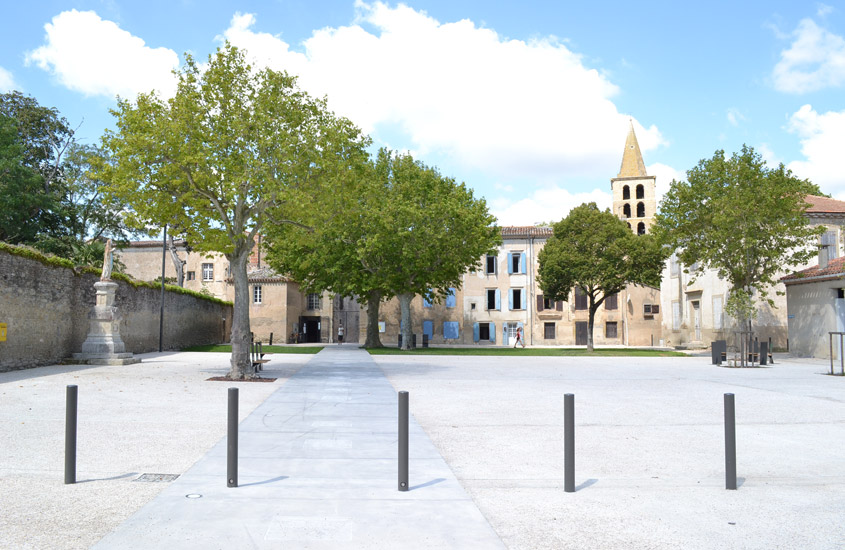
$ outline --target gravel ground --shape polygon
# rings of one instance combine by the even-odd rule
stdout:
[[[243,419],[312,356],[308,355],[274,355],[264,377],[278,377],[275,383],[238,383],[205,381],[209,378],[227,373],[229,355],[206,353],[158,353],[141,355],[143,363],[122,367],[52,366],[0,374],[0,512],[0,549],[87,549],[159,493],[168,483],[135,481],[142,473],[182,474],[226,434],[227,388],[239,387],[239,417]],[[65,387],[70,384],[78,385],[78,431],[77,484],[64,486]]]
[[[375,358],[397,390],[410,391],[411,411],[509,549],[567,548],[670,549],[838,549],[845,548],[845,469],[845,378],[824,376],[827,366],[821,362],[779,361],[773,368],[731,369],[709,366],[709,358],[543,358],[397,357],[383,356]],[[563,393],[576,394],[576,493],[563,492]],[[736,393],[738,491],[725,491],[723,393]]]

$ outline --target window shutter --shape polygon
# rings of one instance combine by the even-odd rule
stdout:
[[[537,311],[540,312],[544,311],[544,296],[538,293],[537,298]]]
[[[507,257],[507,262],[508,272],[509,274],[513,274],[513,270],[512,268],[513,264],[512,259],[513,254],[508,252]]]
[[[495,291],[495,309],[497,310],[501,310],[501,292],[498,288]]]
[[[495,344],[496,340],[496,334],[495,329],[496,331],[495,323],[490,322],[492,323],[489,323],[490,327],[489,333],[490,335],[490,342]]]
[[[527,273],[526,266],[526,254],[524,253],[520,253],[520,273]]]
[[[424,322],[423,320],[423,333],[427,335],[431,339],[433,336],[433,321],[429,320],[425,320]]]
[[[449,288],[449,293],[446,299],[446,308],[452,308],[456,307],[456,288]]]
[[[480,337],[480,333],[479,322],[478,324],[477,322],[473,324],[473,340],[474,342],[478,342]]]
[[[563,311],[563,301],[556,301],[555,304],[555,310],[558,311]]]
[[[520,329],[524,328],[523,327],[523,323],[522,322],[518,322],[517,324],[517,328]],[[522,334],[523,338],[525,337],[524,333],[523,335]]]
[[[427,297],[427,295],[423,295],[423,306],[426,308],[430,308],[432,307],[432,303]],[[430,293],[430,288],[429,291]]]
[[[513,310],[513,289],[509,289],[508,292],[508,310]]]

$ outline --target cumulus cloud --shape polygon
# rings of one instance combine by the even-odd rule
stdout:
[[[422,12],[401,4],[394,8],[379,2],[369,4],[357,2],[357,20],[349,26],[317,30],[302,45],[302,53],[293,51],[281,36],[255,31],[256,16],[237,13],[221,37],[246,50],[256,61],[300,76],[300,84],[314,95],[328,95],[331,107],[369,132],[384,130],[401,133],[422,156],[432,152],[450,157],[454,163],[505,179],[522,178],[549,179],[551,174],[577,175],[591,173],[596,166],[616,164],[628,127],[628,116],[618,112],[612,100],[619,89],[599,71],[584,64],[581,57],[552,36],[527,41],[507,39],[468,20],[442,23]],[[656,127],[645,128],[636,123],[641,149],[651,150],[664,142]]]
[[[490,201],[490,211],[497,217],[499,225],[514,225],[521,226],[542,223],[556,222],[566,217],[571,209],[583,203],[590,202],[595,202],[600,209],[610,208],[612,204],[612,196],[609,191],[594,190],[586,193],[572,193],[566,189],[557,186],[553,186],[535,190],[528,196],[512,195],[506,198],[500,198]]]
[[[0,66],[0,93],[8,92],[14,90],[16,86],[12,73],[4,68]]]
[[[819,26],[812,19],[803,19],[792,35],[794,39],[789,48],[781,52],[781,58],[773,70],[773,80],[775,88],[780,91],[790,93],[801,93],[810,92],[830,87],[837,87],[845,84],[845,39]]]
[[[788,129],[799,136],[801,143],[801,151],[805,159],[791,162],[787,165],[797,176],[808,179],[817,184],[824,192],[833,194],[838,197],[845,197],[845,181],[841,167],[842,148],[845,143],[845,110],[839,112],[833,111],[819,113],[813,109],[811,105],[804,105],[790,117]]]
[[[165,48],[151,48],[141,39],[122,29],[114,22],[102,19],[93,11],[63,11],[44,26],[46,33],[44,44],[27,54],[25,61],[53,74],[61,85],[89,96],[120,96],[130,98],[141,92],[148,92],[154,89],[168,98],[174,94],[176,83],[171,71],[179,67],[179,58],[175,51]]]

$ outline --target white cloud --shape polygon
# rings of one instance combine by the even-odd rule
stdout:
[[[532,192],[530,196],[521,197],[512,195],[508,197],[498,198],[490,201],[490,211],[497,217],[499,225],[514,225],[519,226],[532,225],[543,222],[556,222],[566,217],[571,209],[587,202],[595,202],[600,209],[610,208],[612,204],[612,195],[608,192],[596,189],[586,193],[570,193],[568,190],[555,186],[538,189]]]
[[[745,121],[745,116],[738,109],[734,108],[729,108],[726,113],[727,120],[731,125],[735,127],[739,126],[739,123]]]
[[[766,143],[758,145],[755,149],[761,155],[762,159],[766,162],[769,168],[774,168],[783,162]]]
[[[284,69],[301,77],[300,84],[314,95],[328,95],[331,107],[369,132],[379,129],[408,136],[408,145],[423,155],[433,152],[450,156],[454,161],[502,179],[531,178],[545,182],[559,180],[561,174],[572,176],[591,173],[596,166],[617,164],[628,126],[628,116],[619,112],[611,100],[618,88],[597,70],[585,66],[580,57],[553,36],[526,41],[505,39],[492,30],[479,27],[468,19],[444,24],[403,4],[393,8],[379,2],[368,4],[357,2],[358,15],[353,25],[316,31],[303,44],[303,53],[294,52],[280,36],[252,30],[257,20],[251,14],[236,14],[222,37],[249,51],[249,55],[275,69]],[[664,142],[656,127],[645,128],[635,122],[640,146],[647,152]]]
[[[102,19],[93,11],[70,10],[62,12],[45,25],[45,44],[27,54],[27,64],[34,63],[43,70],[51,72],[63,86],[90,96],[100,95],[110,97],[117,95],[132,99],[140,92],[148,92],[155,89],[167,98],[175,92],[175,79],[171,71],[179,67],[179,56],[168,48],[153,48],[146,46],[143,40],[122,29],[114,22]]]
[[[789,49],[781,51],[781,58],[773,70],[773,79],[775,88],[780,91],[790,93],[801,93],[810,92],[830,87],[837,87],[845,84],[845,39],[820,27],[812,19],[803,19],[793,33],[794,40]]]
[[[0,66],[0,93],[11,92],[9,91],[15,90],[17,86],[14,80],[12,73],[4,68]]]
[[[845,197],[845,176],[842,171],[842,152],[845,141],[845,110],[839,112],[831,111],[822,114],[815,111],[811,105],[804,105],[790,117],[788,129],[799,136],[801,143],[801,151],[806,160],[791,161],[788,166],[797,176],[808,179],[819,186],[824,192]]]
[[[819,2],[817,10],[817,15],[820,17],[824,17],[828,15],[834,11],[834,9],[832,6],[820,3]]]

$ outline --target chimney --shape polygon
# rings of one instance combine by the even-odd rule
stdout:
[[[830,245],[824,244],[819,247],[819,264],[818,266],[820,270],[828,267],[829,261],[830,249]]]

